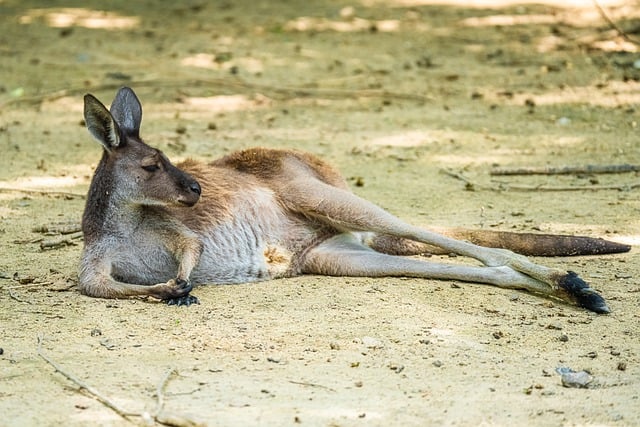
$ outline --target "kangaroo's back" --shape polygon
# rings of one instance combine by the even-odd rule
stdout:
[[[260,180],[277,188],[297,176],[303,176],[309,179],[314,178],[333,186],[344,189],[348,189],[348,185],[340,172],[323,160],[309,153],[292,150],[273,149],[257,147],[231,153],[210,163],[212,167],[227,168],[245,174],[254,176]]]

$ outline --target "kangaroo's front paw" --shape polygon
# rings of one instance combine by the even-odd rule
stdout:
[[[185,296],[192,290],[193,286],[190,281],[177,278],[176,279],[172,279],[165,283],[157,286],[161,287],[160,299],[168,299],[181,297]]]
[[[189,295],[189,292],[194,288],[190,281],[177,278],[171,280],[166,283],[168,289],[165,295],[162,299],[164,301],[169,305],[183,306],[182,305],[188,306],[192,304],[199,304],[197,297]]]
[[[184,306],[189,306],[193,304],[200,304],[199,299],[196,297],[192,295],[189,294],[181,297],[168,299],[164,300],[165,301],[167,305]]]

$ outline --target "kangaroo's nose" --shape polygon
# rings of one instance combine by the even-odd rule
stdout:
[[[201,195],[201,188],[198,182],[195,181],[189,185],[189,189],[193,192],[199,195]]]

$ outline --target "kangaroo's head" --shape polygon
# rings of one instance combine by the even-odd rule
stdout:
[[[118,91],[109,111],[95,96],[88,94],[84,96],[84,115],[87,128],[104,148],[104,153],[93,180],[90,193],[105,193],[93,195],[98,198],[117,197],[118,202],[142,205],[193,206],[199,200],[201,189],[197,181],[187,173],[174,166],[162,152],[144,143],[139,136],[142,113],[141,105],[135,94],[130,88],[124,87]]]

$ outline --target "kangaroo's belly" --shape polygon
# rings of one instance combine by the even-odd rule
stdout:
[[[332,233],[326,227],[303,218],[298,218],[283,211],[270,192],[256,190],[244,200],[238,201],[233,213],[227,220],[192,230],[203,245],[199,260],[188,278],[195,284],[229,284],[271,279],[299,274],[300,260],[305,251]],[[146,229],[140,226],[134,234],[128,236],[113,253],[115,261],[112,266],[112,275],[121,281],[148,285],[165,282],[177,276],[179,260],[169,248],[167,241],[175,241],[180,235],[173,236],[165,229],[163,238],[158,239],[158,222]]]
[[[277,221],[265,221],[265,217],[261,219],[255,218],[251,221],[236,220],[231,223],[220,225],[203,237],[203,251],[198,264],[190,276],[193,283],[238,283],[272,279],[299,274],[299,261],[303,252],[315,244],[324,233],[320,230],[286,218],[281,218]]]

